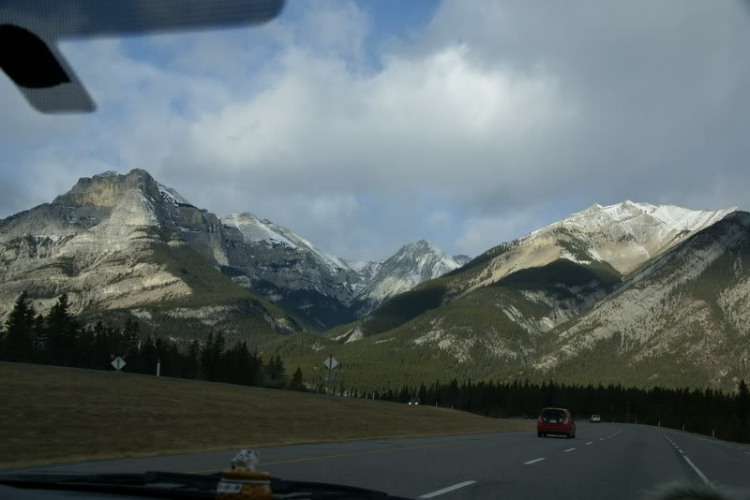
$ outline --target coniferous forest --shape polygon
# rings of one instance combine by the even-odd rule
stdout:
[[[404,403],[417,396],[423,405],[447,407],[492,417],[535,418],[543,407],[566,407],[579,419],[598,413],[606,421],[634,423],[675,428],[741,442],[750,442],[750,392],[744,380],[739,381],[737,390],[731,393],[705,388],[670,389],[655,387],[647,389],[623,387],[619,385],[565,385],[552,380],[539,384],[524,381],[506,382],[459,380],[380,389],[311,383],[298,367],[290,377],[279,355],[264,361],[257,349],[242,341],[228,345],[223,332],[208,332],[203,341],[194,340],[184,345],[142,332],[139,323],[131,318],[119,327],[100,321],[85,328],[70,311],[67,297],[63,294],[46,318],[36,313],[27,294],[23,293],[18,298],[0,336],[0,360],[114,371],[111,361],[120,356],[126,363],[125,372],[156,375],[157,365],[161,376],[324,393],[350,397],[371,398]]]

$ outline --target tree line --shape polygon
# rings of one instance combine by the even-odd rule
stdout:
[[[229,347],[224,334],[209,332],[203,342],[196,340],[184,345],[141,332],[138,321],[130,319],[120,328],[100,321],[86,328],[71,314],[67,296],[61,296],[46,317],[36,313],[27,294],[19,296],[0,336],[0,360],[107,370],[114,370],[110,362],[119,355],[127,363],[125,371],[154,375],[159,361],[162,376],[196,379],[246,385],[326,392],[333,389],[333,393],[342,396],[371,398],[404,403],[417,396],[422,404],[453,408],[491,417],[519,417],[536,418],[543,407],[566,407],[579,419],[598,413],[606,421],[637,423],[675,428],[742,442],[750,442],[750,392],[744,380],[740,380],[734,393],[710,389],[626,388],[619,385],[567,385],[552,381],[541,383],[456,380],[396,388],[347,387],[340,382],[332,388],[319,381],[305,380],[299,366],[290,379],[280,355],[270,356],[266,363],[255,348],[252,352],[242,340]]]
[[[402,403],[408,402],[411,398],[418,397],[421,404],[453,408],[491,417],[516,417],[537,418],[542,407],[567,407],[576,418],[587,418],[594,413],[600,415],[603,421],[634,423],[674,428],[709,435],[715,434],[716,438],[750,443],[750,391],[746,382],[740,379],[736,393],[726,393],[720,390],[706,389],[625,388],[619,385],[566,385],[551,381],[538,384],[528,382],[496,383],[492,381],[473,382],[469,380],[460,384],[456,379],[448,383],[437,381],[432,384],[369,392],[338,387],[338,394],[369,397]]]
[[[4,331],[0,331],[0,360],[104,370],[115,370],[111,362],[119,356],[125,363],[124,372],[156,375],[157,365],[161,376],[185,378],[254,386],[276,387],[303,390],[302,374],[299,368],[289,380],[283,362],[279,356],[270,357],[266,363],[256,349],[251,352],[245,341],[228,346],[223,332],[209,332],[203,342],[194,340],[181,348],[178,343],[142,332],[139,323],[133,319],[128,319],[121,328],[101,321],[84,328],[71,312],[67,295],[62,295],[46,317],[36,313],[27,293],[23,292],[17,299],[6,323]]]

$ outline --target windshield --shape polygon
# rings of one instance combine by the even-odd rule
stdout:
[[[231,494],[256,472],[289,495],[303,495],[293,483],[316,482],[368,489],[404,498],[641,498],[665,485],[732,494],[750,490],[750,269],[750,140],[750,57],[750,4],[746,1],[665,0],[658,2],[451,0],[119,0],[0,0],[0,472],[97,474],[96,487],[154,488],[144,472],[212,475],[205,481],[156,474],[161,489]]]

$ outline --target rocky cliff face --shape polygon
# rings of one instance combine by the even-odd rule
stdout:
[[[46,204],[0,221],[0,311],[6,315],[18,294],[25,290],[30,292],[40,312],[45,313],[61,293],[68,293],[74,312],[99,309],[112,310],[151,306],[180,299],[206,304],[213,302],[209,295],[223,291],[241,297],[244,292],[212,267],[211,263],[226,262],[218,218],[189,204],[175,192],[162,186],[143,170],[134,170],[126,175],[108,173],[80,180],[71,191]],[[247,292],[245,299],[258,302],[259,313],[268,315],[269,331],[278,330],[278,319],[284,321],[283,313],[270,306],[266,312],[262,303]]]
[[[162,247],[155,251],[155,245],[192,250],[204,261],[195,265],[215,267],[235,284],[285,309],[314,329],[324,330],[338,324],[352,321],[387,298],[430,278],[458,267],[459,262],[426,243],[404,247],[397,256],[382,262],[353,263],[327,254],[291,231],[248,213],[235,214],[221,217],[192,205],[177,192],[159,183],[145,170],[135,169],[125,175],[111,172],[80,179],[72,189],[52,202],[0,221],[0,314],[7,312],[18,293],[27,289],[35,293],[43,309],[61,292],[69,292],[75,309],[132,307],[192,295],[191,286],[181,275],[168,272],[164,264],[155,262],[164,255]]]

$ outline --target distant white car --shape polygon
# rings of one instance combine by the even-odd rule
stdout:
[[[601,423],[601,419],[600,415],[591,415],[590,419],[590,423]]]

